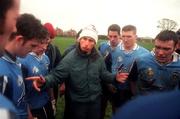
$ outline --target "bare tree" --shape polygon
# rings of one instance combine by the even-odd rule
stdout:
[[[175,20],[166,19],[168,18],[164,18],[158,21],[158,25],[157,28],[160,28],[162,30],[176,30],[177,25],[178,26],[177,22],[173,21]]]

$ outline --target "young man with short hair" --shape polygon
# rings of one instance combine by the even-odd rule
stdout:
[[[179,119],[180,115],[179,113],[180,111],[180,101],[179,103],[180,97],[180,90],[179,92],[180,84],[179,80],[180,78],[180,60],[179,56],[175,51],[178,40],[175,32],[167,30],[164,31],[161,31],[156,37],[154,43],[155,47],[153,52],[152,53],[152,54],[145,55],[140,59],[137,60],[137,64],[138,72],[140,73],[133,75],[138,75],[139,80],[138,78],[139,86],[138,84],[139,92],[140,94],[147,95],[145,96],[140,96],[125,105],[117,112],[113,118],[114,119],[133,119],[131,118],[138,119]]]
[[[113,53],[117,50],[120,50],[119,47],[121,43],[121,29],[119,25],[117,24],[113,24],[109,26],[107,32],[108,32],[107,35],[108,40],[106,42],[102,42],[99,47],[99,50],[101,54],[104,58],[104,59],[106,66],[107,70],[110,72],[112,72],[112,64],[113,60],[116,60],[112,57]],[[108,103],[108,101],[110,101],[112,105],[112,109],[114,113],[115,110],[115,107],[113,103],[113,96],[116,91],[116,87],[112,84],[110,84],[102,83],[102,88],[103,92],[102,97],[102,112],[101,119],[104,119],[105,114],[107,105]]]
[[[2,94],[12,101],[15,106],[17,110],[17,116],[21,119],[27,119],[28,117],[28,108],[27,101],[25,98],[25,92],[26,92],[25,88],[25,84],[23,78],[24,68],[21,64],[18,59],[18,57],[25,57],[27,53],[29,53],[34,48],[38,46],[39,44],[44,38],[43,34],[41,33],[43,27],[40,21],[30,14],[22,14],[17,20],[16,26],[17,30],[16,32],[12,33],[10,38],[9,39],[7,44],[5,47],[5,51],[4,55],[0,58],[0,67],[4,67],[0,69],[0,75],[3,75],[7,78],[4,78],[1,82],[1,84],[3,88],[1,91]]]
[[[148,50],[141,46],[137,44],[137,30],[135,26],[131,25],[127,25],[122,28],[122,33],[121,38],[122,36],[122,42],[119,47],[119,50],[117,50],[114,52],[112,57],[114,58],[113,62],[112,63],[112,71],[113,73],[117,73],[119,69],[117,68],[120,67],[121,67],[120,71],[130,73],[131,71],[132,66],[133,66],[136,59],[141,57],[146,54],[150,54],[150,52]],[[129,76],[127,81],[123,84],[115,84],[116,88],[117,86],[117,91],[114,95],[114,100],[115,109],[117,109],[131,99],[134,94],[136,88],[135,87],[135,82],[130,78],[133,78]]]
[[[168,30],[167,30],[160,32],[156,37],[154,41],[154,50],[151,54],[147,54],[140,58],[138,58],[136,62],[137,66],[137,74],[133,74],[136,75],[137,75],[138,80],[137,85],[138,89],[138,93],[144,95],[158,91],[167,91],[175,89],[178,85],[178,83],[180,76],[180,59],[178,54],[176,53],[175,53],[177,42],[178,44],[178,39],[176,33],[172,31]]]

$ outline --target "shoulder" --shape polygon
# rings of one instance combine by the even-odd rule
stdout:
[[[180,97],[180,92],[178,91],[171,91],[173,92],[169,92],[154,94],[147,96],[142,96],[128,103],[122,108],[117,112],[113,119],[120,119],[118,118],[125,119],[129,119],[133,118],[138,119],[159,119],[161,118],[166,119],[170,118],[177,119],[179,118],[176,118],[180,116],[179,112],[180,110],[179,105],[180,107],[180,101],[179,103]]]
[[[69,52],[76,48],[76,44],[74,44],[70,46],[64,51],[63,57],[67,55]]]
[[[57,51],[55,52],[59,51],[59,47],[55,45],[52,45],[52,49],[53,48]]]
[[[59,48],[55,45],[53,44],[49,44],[47,49],[46,52],[47,55],[50,51],[51,53],[54,52],[52,53],[60,52]]]
[[[3,65],[6,65],[6,61],[4,59],[0,58],[0,66],[3,67]]]
[[[49,60],[49,58],[45,53],[42,55],[44,59]]]
[[[139,46],[138,50],[143,53],[150,53],[150,51],[143,47],[139,45],[137,46]]]
[[[29,54],[27,55],[25,56],[27,57],[22,58],[18,58],[19,62],[23,64],[29,64],[31,62],[32,63],[34,58],[35,57]]]
[[[99,46],[99,48],[106,48],[110,46],[110,45],[108,41],[103,41],[105,42],[101,42]]]
[[[76,50],[75,48],[71,50],[65,55],[64,56],[61,62],[67,61],[71,61],[74,60],[77,55]]]
[[[152,53],[148,52],[146,53],[141,54],[143,53],[141,53],[139,57],[137,57],[137,60],[143,60],[152,59],[154,57]]]
[[[1,58],[0,59],[0,68],[1,66],[0,70],[0,74],[9,72],[10,71],[9,68],[11,68],[11,65],[8,65],[11,63]]]

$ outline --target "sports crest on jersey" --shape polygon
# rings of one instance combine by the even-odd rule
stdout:
[[[171,80],[171,84],[172,86],[176,86],[177,85],[179,80],[180,80],[180,71],[174,71],[173,73],[172,71]]]
[[[39,70],[35,65],[32,70],[33,74],[38,74]]]
[[[117,60],[118,62],[122,62],[123,60],[122,56],[118,56]]]
[[[152,68],[150,67],[146,69],[146,74],[147,78],[153,78],[154,74],[154,72]]]

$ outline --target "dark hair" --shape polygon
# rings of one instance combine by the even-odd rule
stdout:
[[[126,31],[124,32],[129,31],[134,31],[135,35],[137,31],[137,30],[135,26],[133,25],[127,25],[123,27],[122,30],[122,31]]]
[[[30,40],[34,38],[38,40],[39,40],[40,43],[43,38],[44,40],[44,36],[42,34],[42,30],[46,29],[42,27],[44,26],[42,25],[40,20],[36,18],[31,14],[26,14],[28,13],[20,15],[18,19],[17,20],[16,26],[17,30],[17,34],[16,32],[17,35],[22,35],[24,37],[25,41]]]
[[[50,38],[50,33],[48,31],[45,27],[42,27],[39,33],[38,38],[38,39],[42,39],[44,42],[44,40],[48,40],[49,36]]]
[[[176,31],[176,35],[177,35],[179,42],[180,40],[180,29]]]
[[[5,19],[7,11],[14,5],[14,0],[0,0],[0,34],[3,34],[4,30]]]
[[[120,33],[121,29],[119,25],[115,24],[113,24],[109,26],[108,29],[108,34],[110,30],[111,31],[117,31],[120,36]]]
[[[170,30],[164,30],[160,32],[155,38],[156,41],[157,39],[163,41],[169,41],[173,40],[174,42],[174,46],[177,44],[178,40],[178,38],[175,32]]]

